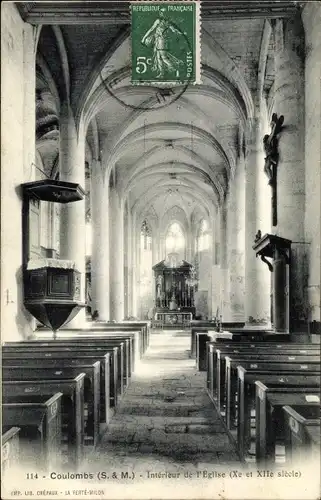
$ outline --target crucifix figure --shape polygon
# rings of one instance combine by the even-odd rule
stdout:
[[[277,207],[276,192],[277,184],[276,180],[277,176],[277,166],[279,157],[278,150],[278,136],[282,129],[283,124],[284,120],[284,116],[282,115],[278,118],[276,113],[273,113],[271,123],[271,131],[270,135],[266,134],[263,139],[264,150],[266,155],[265,160],[264,171],[267,176],[269,180],[268,184],[272,187],[272,225],[275,226],[277,225]]]

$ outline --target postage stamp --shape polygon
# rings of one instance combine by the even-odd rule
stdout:
[[[185,1],[164,1],[160,2],[154,1],[136,1],[131,3],[131,32],[132,54],[132,83],[136,85],[163,85],[168,86],[180,84],[193,84],[200,83],[200,2],[196,0],[187,0]]]

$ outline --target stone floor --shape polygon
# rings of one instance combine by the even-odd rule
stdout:
[[[100,443],[94,451],[88,450],[84,462],[78,471],[63,470],[59,477],[50,475],[32,481],[19,471],[9,478],[2,490],[4,500],[8,500],[18,495],[20,499],[32,497],[43,500],[64,498],[83,500],[93,499],[110,500],[272,500],[278,499],[289,500],[313,500],[320,498],[318,489],[320,473],[319,468],[301,464],[296,469],[291,463],[287,469],[288,477],[271,478],[270,474],[262,479],[262,472],[240,463],[221,421],[206,393],[205,386],[205,373],[198,373],[195,368],[195,361],[189,358],[190,335],[186,332],[172,330],[152,334],[150,345],[117,409],[109,427],[103,435]],[[300,478],[293,479],[292,468]]]
[[[233,446],[230,442],[223,425],[206,392],[205,373],[196,371],[195,360],[189,358],[190,333],[170,330],[152,334],[150,346],[138,367],[109,427],[91,458],[91,469],[96,470],[106,463],[112,464],[114,472],[130,470],[137,477],[145,477],[147,473],[164,472],[175,474],[191,473],[194,477],[200,471],[212,469],[215,464],[240,464]]]

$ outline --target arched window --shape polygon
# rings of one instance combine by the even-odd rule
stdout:
[[[166,252],[166,256],[171,253],[178,253],[182,255],[184,254],[185,246],[185,237],[180,225],[177,223],[172,223],[168,229],[166,236],[165,244]]]
[[[210,240],[209,227],[208,223],[204,218],[201,222],[198,237],[198,244],[197,246],[199,251],[209,250],[210,248]]]

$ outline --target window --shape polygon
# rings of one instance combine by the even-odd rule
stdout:
[[[141,249],[144,250],[150,250],[152,249],[152,245],[151,230],[146,220],[144,220],[141,227]]]
[[[166,255],[172,253],[176,253],[183,254],[185,249],[185,237],[182,230],[180,225],[177,223],[172,223],[168,229],[166,237],[166,243],[165,241],[166,251]]]
[[[208,223],[204,218],[201,222],[200,227],[198,238],[198,251],[202,251],[211,249],[210,248],[210,237]]]

